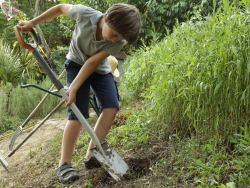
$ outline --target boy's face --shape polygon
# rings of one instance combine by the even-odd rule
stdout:
[[[108,26],[106,18],[105,17],[105,21],[103,25],[102,31],[102,35],[104,39],[112,42],[115,42],[122,39],[123,38],[119,36],[119,34],[114,31]]]

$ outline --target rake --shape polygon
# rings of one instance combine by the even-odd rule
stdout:
[[[42,105],[45,101],[51,92],[47,91],[46,91],[47,93],[35,108],[30,114],[27,118],[23,123],[21,126],[19,126],[15,132],[9,145],[9,149],[10,151],[12,150],[16,140],[21,133],[23,129],[30,120]],[[58,79],[61,79],[65,74],[65,70],[59,75]],[[54,87],[54,84],[50,89],[51,91]],[[23,88],[28,86],[26,85],[21,87],[23,87]]]
[[[9,172],[8,167],[7,169],[8,165],[8,164],[6,160],[4,160],[8,157],[11,157],[27,140],[43,125],[45,121],[51,117],[62,105],[64,102],[61,100],[59,104],[48,114],[47,115],[38,125],[34,128],[33,129],[17,146],[4,158],[0,155],[0,162],[7,171]]]

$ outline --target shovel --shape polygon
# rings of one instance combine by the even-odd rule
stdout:
[[[103,148],[93,130],[77,107],[75,103],[71,103],[70,107],[77,117],[85,129],[86,129],[96,147],[92,149],[93,154],[104,167],[107,172],[117,181],[121,180],[124,175],[125,175],[129,168],[128,166],[122,158],[118,155],[116,151],[114,151],[105,141],[103,144]],[[20,45],[24,48],[28,49],[34,56],[39,64],[48,76],[61,95],[64,99],[68,100],[68,96],[65,89],[64,88],[60,81],[59,81],[51,70],[46,62],[37,49],[37,47],[39,43],[39,39],[36,33],[32,28],[29,32],[33,38],[34,42],[33,44],[29,44],[23,41],[22,36],[21,38],[19,27],[15,25],[14,29],[16,37]]]

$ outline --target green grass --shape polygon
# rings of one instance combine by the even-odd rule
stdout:
[[[122,86],[123,91],[128,98],[132,96],[143,100],[145,104],[145,108],[155,119],[159,124],[164,124],[164,127],[172,127],[184,134],[188,134],[203,137],[214,135],[218,138],[222,137],[228,140],[233,133],[240,131],[239,126],[243,126],[249,124],[249,99],[250,95],[249,88],[249,58],[248,54],[250,46],[249,24],[249,17],[247,12],[233,6],[226,9],[221,9],[217,14],[206,17],[206,21],[187,22],[176,27],[173,33],[160,42],[140,50],[127,60],[126,69],[122,82]]]
[[[248,136],[236,136],[234,142],[237,142],[239,148],[234,150],[234,152],[229,153],[227,148],[223,142],[218,143],[216,138],[212,138],[206,143],[202,140],[188,138],[184,139],[175,134],[170,135],[166,138],[161,140],[154,138],[144,143],[138,143],[130,147],[126,147],[126,143],[120,144],[120,137],[109,135],[110,138],[117,137],[116,141],[111,139],[110,144],[118,153],[126,158],[130,157],[136,159],[150,158],[151,153],[157,153],[157,158],[152,159],[150,165],[147,169],[147,173],[141,176],[140,172],[134,173],[134,178],[130,180],[120,182],[104,183],[100,181],[103,174],[102,170],[84,172],[82,161],[87,145],[89,136],[83,132],[77,144],[73,157],[73,165],[77,171],[84,174],[80,180],[68,185],[63,185],[56,180],[54,170],[54,166],[58,163],[60,156],[60,152],[61,134],[57,135],[43,146],[35,148],[30,151],[29,158],[26,165],[19,177],[16,178],[16,185],[23,186],[31,185],[32,186],[38,185],[43,181],[47,180],[51,182],[51,186],[56,187],[95,187],[99,185],[103,187],[136,187],[145,188],[149,186],[158,187],[210,187],[208,188],[230,185],[234,184],[238,187],[247,187],[249,184],[249,145],[247,150]],[[27,184],[27,180],[32,178],[31,184]],[[122,126],[127,126],[132,129],[128,122]],[[131,140],[129,144],[133,143],[133,134]],[[114,128],[113,132],[120,127]]]

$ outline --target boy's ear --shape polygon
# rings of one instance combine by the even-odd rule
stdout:
[[[105,22],[109,21],[108,20],[107,16],[105,16],[104,19]]]

